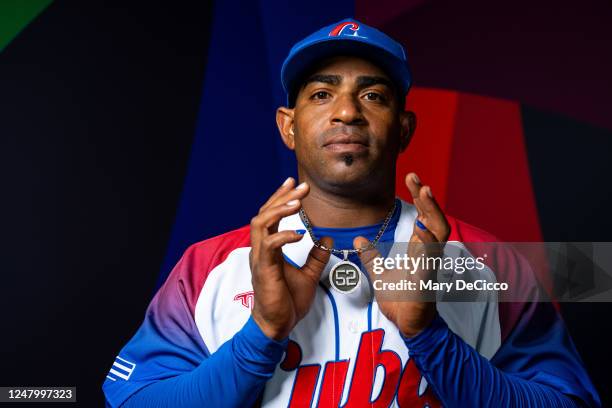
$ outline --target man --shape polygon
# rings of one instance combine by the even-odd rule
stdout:
[[[267,407],[508,406],[597,406],[601,405],[569,337],[554,309],[545,303],[497,304],[497,297],[487,297],[484,302],[436,302],[429,298],[391,299],[372,287],[379,244],[409,242],[408,255],[454,258],[477,257],[478,247],[468,243],[496,241],[492,236],[442,213],[430,188],[411,172],[405,180],[415,205],[395,199],[396,158],[407,147],[416,126],[415,114],[403,110],[411,80],[403,47],[379,31],[351,19],[320,30],[293,46],[280,74],[288,97],[288,107],[278,108],[276,119],[283,142],[297,155],[299,184],[289,177],[269,199],[248,226],[190,246],[150,305],[143,324],[114,362],[103,386],[108,406],[185,406],[244,407],[260,404]],[[530,267],[509,251],[499,251],[478,273],[478,277],[499,282]],[[421,266],[415,276],[424,279],[439,271]],[[529,290],[536,286],[527,279],[521,282]]]

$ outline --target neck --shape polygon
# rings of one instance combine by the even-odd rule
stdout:
[[[395,196],[394,192],[391,188],[384,192],[370,195],[370,197],[361,197],[341,196],[321,190],[315,185],[310,183],[310,193],[302,201],[303,207],[312,225],[317,227],[338,228],[345,228],[356,227],[375,224],[382,222],[394,205]]]

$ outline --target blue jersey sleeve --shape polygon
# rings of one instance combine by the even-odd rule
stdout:
[[[585,370],[561,319],[550,303],[527,303],[521,320],[490,362],[450,330],[439,314],[429,327],[415,337],[404,339],[411,357],[445,406],[551,407],[601,407],[600,400]]]
[[[230,340],[225,343],[213,354],[192,371],[184,374],[151,383],[127,400],[123,407],[167,407],[190,406],[232,407],[251,407],[262,390],[267,380],[271,378],[286,346],[287,341],[277,342],[266,337],[251,317],[242,329]]]
[[[201,406],[248,407],[259,395],[281,358],[288,341],[278,342],[266,337],[251,317],[240,330],[214,353],[210,353],[203,341],[193,318],[190,294],[194,293],[189,286],[188,271],[194,268],[192,257],[188,252],[171,273],[168,279],[148,306],[144,321],[130,341],[126,344],[115,359],[102,386],[107,407],[156,407]]]

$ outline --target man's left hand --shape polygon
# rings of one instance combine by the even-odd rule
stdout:
[[[450,234],[450,225],[432,194],[429,186],[422,185],[416,173],[409,173],[406,177],[405,181],[418,213],[408,247],[408,256],[412,258],[421,257],[442,257],[444,246]],[[377,302],[382,313],[391,321],[395,323],[403,335],[407,337],[412,337],[417,335],[429,325],[435,316],[436,306],[434,301],[405,300],[383,300],[376,291]],[[373,260],[381,256],[376,249],[360,252],[361,261],[373,280],[381,277],[373,273]],[[410,276],[417,279],[435,279],[437,271],[421,268]],[[356,237],[353,243],[355,248],[364,248],[370,243],[365,237]]]

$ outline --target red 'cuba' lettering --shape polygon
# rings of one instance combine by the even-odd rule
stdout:
[[[400,378],[402,369],[400,357],[394,352],[387,350],[381,350],[384,334],[384,330],[380,329],[365,333],[362,335],[356,361],[352,380],[348,398],[345,408],[360,408],[365,406],[378,407],[388,407],[393,400]],[[375,373],[378,366],[383,366],[385,374],[382,387],[377,398],[371,402],[371,396],[374,384]]]
[[[349,365],[349,360],[344,361],[330,362],[326,363],[319,398],[318,408],[335,408],[339,407],[341,401]]]
[[[296,376],[290,401],[289,408],[309,408],[311,405],[317,383],[320,369],[320,365],[308,365],[299,367]]]
[[[348,399],[343,408],[380,407],[389,407],[397,393],[397,401],[400,407],[426,407],[437,408],[442,406],[429,386],[419,397],[419,386],[421,375],[413,360],[409,360],[402,371],[401,358],[393,351],[382,349],[384,330],[380,329],[362,334],[354,366],[353,375],[349,383]],[[301,349],[297,343],[290,341],[285,359],[281,364],[281,368],[286,371],[297,370],[288,408],[312,407],[321,367],[317,364],[299,366],[302,356]],[[340,406],[350,362],[349,360],[326,362],[323,373],[317,405],[318,408],[335,408]],[[381,389],[375,399],[371,401],[376,371],[380,365],[385,371]]]
[[[401,380],[397,397],[399,408],[418,407],[442,408],[441,404],[434,394],[431,387],[427,386],[426,391],[420,396],[418,395],[419,389],[419,384],[421,380],[421,375],[413,359],[409,359],[404,369]]]

